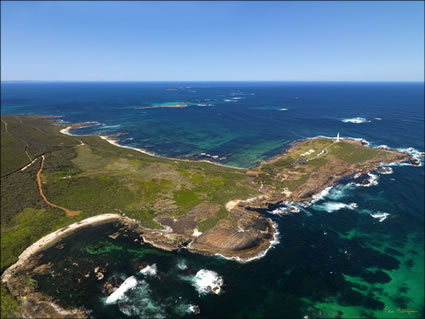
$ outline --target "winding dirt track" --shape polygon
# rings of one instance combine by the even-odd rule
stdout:
[[[54,204],[47,200],[47,199],[43,192],[41,182],[40,175],[43,169],[43,168],[45,157],[43,154],[41,157],[42,159],[40,168],[38,172],[37,173],[37,181],[40,194],[44,201],[50,206],[63,210],[68,216],[73,216],[78,215],[81,213],[77,211],[72,211],[70,210]]]
[[[5,128],[5,132],[8,133],[8,126],[7,122],[5,122],[2,118],[1,122],[4,124]]]

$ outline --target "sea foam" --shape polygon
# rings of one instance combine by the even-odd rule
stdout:
[[[178,269],[183,270],[187,269],[188,268],[186,263],[185,260],[181,259],[183,260],[179,260],[176,265]]]
[[[346,204],[341,202],[326,202],[320,205],[317,204],[313,206],[314,209],[324,211],[331,213],[332,212],[337,211],[341,209],[348,209],[352,210],[358,207],[359,206],[355,203]]]
[[[120,287],[116,290],[106,299],[106,303],[108,304],[115,303],[115,302],[124,298],[127,291],[136,287],[137,283],[138,283],[137,280],[134,276],[130,276],[132,277],[127,278]]]
[[[369,173],[366,174],[369,176],[366,183],[353,183],[353,185],[360,187],[369,187],[378,185],[378,179],[379,179],[378,175],[373,174],[369,172]]]
[[[214,271],[202,269],[197,272],[192,281],[193,285],[200,295],[203,295],[209,293],[220,294],[221,290],[223,283],[224,283],[222,277],[220,276]]]
[[[147,266],[141,270],[140,269],[140,273],[141,273],[146,276],[156,276],[157,272],[157,268],[156,264],[152,264]]]
[[[379,212],[372,214],[371,212],[370,215],[371,217],[379,219],[379,222],[383,222],[390,214],[385,212]]]
[[[357,117],[353,118],[343,119],[342,122],[347,123],[349,123],[358,124],[371,122],[371,121],[365,118],[361,117]]]
[[[143,279],[131,292],[130,296],[124,300],[118,303],[118,307],[122,313],[129,317],[146,318],[165,318],[166,314],[163,306],[156,302],[152,297],[152,292],[148,283]]]

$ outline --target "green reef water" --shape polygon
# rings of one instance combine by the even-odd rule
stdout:
[[[282,152],[292,141],[320,135],[363,138],[373,146],[385,145],[389,147],[408,150],[420,159],[422,166],[394,165],[385,174],[372,172],[368,183],[357,184],[347,179],[323,193],[314,203],[300,207],[300,213],[286,216],[279,214],[279,209],[260,212],[276,222],[280,240],[264,257],[242,264],[216,256],[205,256],[186,251],[166,252],[141,244],[135,234],[120,235],[115,239],[108,236],[117,232],[119,226],[111,224],[87,228],[64,240],[64,249],[51,248],[43,253],[43,261],[53,261],[54,275],[34,275],[40,290],[55,297],[64,307],[84,306],[93,318],[169,318],[188,317],[211,318],[223,317],[240,318],[424,318],[424,173],[423,158],[418,151],[424,151],[424,83],[234,83],[230,82],[174,83],[112,83],[2,83],[2,114],[31,114],[62,115],[63,121],[71,123],[97,121],[96,125],[72,131],[76,134],[112,134],[120,132],[129,133],[119,142],[126,146],[144,149],[160,155],[183,158],[205,159],[232,166],[247,167]],[[137,109],[171,101],[195,103],[186,108]],[[105,277],[99,281],[94,270],[97,266]],[[111,283],[118,293],[105,286],[105,282]],[[218,295],[208,288],[220,286]]]

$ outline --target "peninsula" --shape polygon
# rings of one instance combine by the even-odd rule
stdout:
[[[276,240],[277,230],[271,220],[261,214],[262,210],[289,203],[304,203],[313,200],[316,195],[342,178],[358,178],[376,170],[384,163],[415,162],[410,154],[395,150],[369,147],[365,142],[353,139],[335,139],[320,137],[294,142],[279,155],[248,169],[238,169],[204,161],[181,160],[154,156],[131,148],[119,147],[116,143],[119,133],[107,137],[70,135],[69,130],[86,126],[90,123],[74,124],[68,127],[43,116],[2,116],[1,218],[2,228],[2,282],[20,301],[25,295],[25,313],[30,314],[42,301],[56,317],[85,316],[83,311],[60,309],[49,297],[37,294],[34,287],[28,288],[27,274],[37,265],[37,254],[68,234],[92,223],[118,221],[139,234],[141,243],[169,251],[184,248],[209,255],[219,255],[242,262],[263,256]],[[29,291],[35,294],[30,303],[27,298]]]

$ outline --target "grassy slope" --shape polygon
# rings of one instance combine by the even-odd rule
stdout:
[[[351,143],[343,141],[333,144],[332,140],[324,138],[319,138],[303,142],[290,149],[285,155],[281,156],[276,160],[267,162],[260,166],[262,173],[257,176],[256,181],[266,184],[272,185],[279,189],[288,188],[288,190],[293,191],[307,182],[312,173],[320,171],[331,171],[336,160],[345,165],[357,164],[378,158],[384,160],[393,155],[390,151],[365,147]],[[304,156],[307,162],[297,162],[301,155],[311,150],[315,151]],[[282,172],[289,172],[287,178],[278,178],[277,175]],[[328,152],[324,152],[321,156],[316,156],[326,147]]]
[[[45,194],[51,202],[69,209],[80,211],[80,215],[72,217],[65,216],[63,211],[47,206],[42,200],[38,192],[35,175],[40,166],[40,159],[23,172],[19,171],[2,178],[2,196],[1,200],[2,216],[2,255],[1,266],[3,270],[15,261],[20,253],[29,245],[43,236],[66,225],[88,217],[104,213],[122,212],[141,221],[146,227],[153,228],[161,227],[152,219],[160,215],[179,216],[189,213],[191,209],[202,202],[219,203],[223,209],[207,221],[201,220],[203,230],[214,227],[220,219],[228,218],[227,214],[223,214],[224,204],[231,199],[244,198],[256,193],[256,188],[249,183],[249,178],[244,171],[201,162],[176,161],[170,159],[153,157],[133,150],[116,147],[96,136],[69,137],[59,133],[60,127],[52,125],[49,121],[35,119],[31,117],[11,117],[7,116],[2,118],[8,123],[10,135],[25,140],[33,157],[45,153],[45,163],[41,178]],[[5,144],[8,153],[25,165],[29,160],[25,161],[26,154],[17,145],[13,147]],[[4,170],[8,172],[16,170],[16,163],[6,164]]]
[[[79,211],[80,215],[71,218],[64,215],[62,211],[48,206],[42,201],[38,192],[35,175],[40,166],[40,159],[23,172],[19,171],[2,178],[1,191],[2,270],[14,262],[20,252],[33,242],[50,232],[81,219],[104,213],[121,212],[141,221],[144,226],[151,228],[161,227],[153,219],[159,216],[175,217],[187,214],[197,205],[203,203],[213,203],[222,206],[215,215],[198,220],[198,229],[205,231],[213,227],[222,219],[230,219],[224,207],[229,200],[244,199],[257,195],[260,184],[271,185],[280,191],[286,187],[292,191],[301,186],[318,170],[329,169],[330,161],[341,160],[349,164],[358,163],[375,158],[385,158],[389,151],[367,148],[344,142],[331,145],[332,141],[324,138],[311,140],[298,144],[276,160],[267,162],[259,166],[262,173],[253,178],[248,176],[245,171],[202,162],[184,161],[154,157],[134,150],[117,147],[95,136],[70,137],[59,133],[60,126],[52,125],[52,121],[42,120],[29,116],[5,116],[1,118],[8,123],[8,138],[1,148],[7,155],[2,154],[2,170],[8,173],[30,161],[22,150],[22,143],[29,145],[28,152],[32,158],[44,153],[46,157],[45,164],[41,177],[45,194],[51,202],[71,210]],[[310,160],[305,163],[295,163],[300,155],[313,148],[313,152],[305,157]],[[314,158],[324,147],[329,147],[327,154]]]
[[[328,139],[318,139],[306,141],[291,148],[289,152],[275,161],[270,161],[260,165],[261,173],[254,178],[247,175],[246,171],[224,167],[203,162],[192,162],[153,157],[134,150],[116,147],[95,136],[70,137],[59,133],[60,127],[52,125],[50,121],[42,120],[29,116],[3,116],[2,119],[8,123],[8,133],[2,124],[1,153],[2,164],[1,203],[1,267],[2,271],[14,262],[23,250],[41,237],[62,227],[88,217],[104,213],[122,212],[141,221],[146,227],[155,228],[160,227],[153,219],[158,216],[179,216],[187,214],[198,204],[207,202],[217,204],[221,207],[215,214],[198,221],[197,227],[201,232],[210,229],[225,218],[234,224],[223,205],[230,200],[244,199],[258,194],[259,184],[271,185],[281,190],[285,187],[292,191],[301,186],[317,171],[330,166],[330,161],[341,160],[348,164],[360,163],[377,157],[384,160],[390,155],[388,151],[366,148],[343,142],[330,146],[327,154],[313,159],[323,148],[333,143]],[[23,172],[19,171],[12,173],[30,162],[24,146],[32,159],[42,154],[46,155],[45,165],[41,177],[45,194],[51,202],[69,209],[81,211],[79,216],[68,217],[63,211],[46,205],[40,197],[36,182],[36,174],[41,162],[40,158]],[[17,304],[13,297],[2,287],[2,312],[12,314]],[[311,161],[295,164],[301,154],[312,149],[316,151],[305,157]],[[286,178],[277,177],[281,173],[287,174]]]

